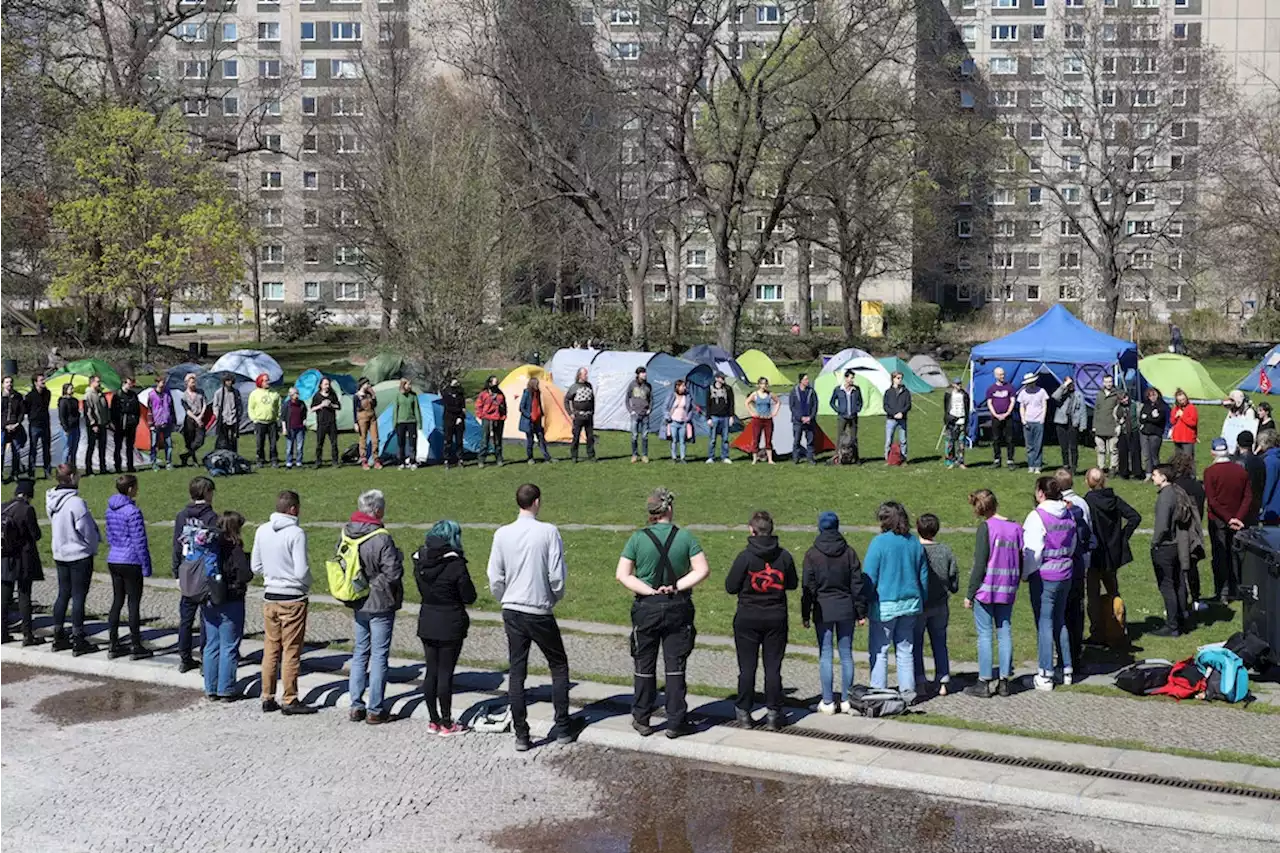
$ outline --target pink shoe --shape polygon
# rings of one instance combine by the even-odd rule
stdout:
[[[439,735],[441,732],[441,726],[437,723],[431,721],[428,725],[428,734]]]
[[[465,734],[468,730],[457,723],[453,723],[448,726],[436,726],[436,730],[434,733],[442,737],[450,737]]]

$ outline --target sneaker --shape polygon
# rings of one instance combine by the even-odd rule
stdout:
[[[45,639],[32,633],[29,633],[24,635],[22,642],[22,646],[27,647],[42,645],[45,641]]]
[[[367,715],[367,712],[365,708],[353,708],[349,710],[348,717],[349,721],[354,722],[361,722],[365,720]]]
[[[971,697],[985,699],[990,698],[996,694],[996,686],[991,680],[986,681],[980,680],[979,681],[963,690],[964,694]]]
[[[632,718],[631,727],[642,737],[649,737],[654,733],[655,729],[649,722]]]
[[[281,708],[281,712],[285,715],[309,715],[318,713],[318,709],[313,706],[307,705],[296,699]]]
[[[77,657],[99,651],[99,647],[95,644],[90,642],[84,637],[74,637],[72,643],[72,648],[73,656]]]
[[[1209,610],[1209,603],[1203,600],[1195,601],[1194,608],[1194,612],[1204,612]]]
[[[840,713],[852,715],[855,713],[853,707],[850,702],[846,700],[842,700],[840,704]]]
[[[949,689],[949,681],[939,681],[937,688],[937,695],[940,697],[944,697],[948,695]]]
[[[528,465],[532,466],[535,464],[535,460],[531,458],[530,457],[527,461]]]
[[[638,462],[638,458],[637,456],[633,454],[630,460],[632,464],[636,464]]]
[[[437,734],[442,737],[449,737],[466,734],[468,729],[456,722],[452,722],[447,725],[441,724],[438,728]]]
[[[130,654],[129,648],[121,644],[118,643],[109,645],[108,655],[108,659],[115,659],[127,656]]]
[[[369,463],[366,461],[361,463],[363,470],[369,470]]]
[[[441,729],[441,725],[437,722],[433,721],[428,723],[427,730],[429,734],[434,735],[439,735]]]
[[[641,461],[645,464],[649,464],[649,457],[646,455],[641,457]]]
[[[1065,686],[1071,686],[1073,683],[1073,672],[1072,668],[1064,668],[1063,673],[1062,684]]]
[[[721,461],[725,464],[732,464],[732,460],[731,459],[726,457]]]
[[[528,752],[531,748],[531,740],[529,734],[521,734],[517,733],[515,736],[515,748],[516,752]]]
[[[73,647],[69,637],[63,630],[55,630],[52,646],[52,651],[56,652],[69,650]]]
[[[713,458],[709,458],[706,460],[706,464],[714,464],[715,460]]]
[[[273,698],[269,698],[261,701],[261,708],[263,713],[274,713],[281,710],[280,704]]]
[[[665,731],[665,736],[669,739],[676,739],[693,734],[696,730],[693,726],[687,723],[683,723],[678,726],[672,726],[669,724]]]
[[[753,728],[755,724],[749,712],[735,707],[735,721],[740,726],[748,729]]]
[[[375,460],[372,467],[376,470],[382,470],[383,466],[380,460]]]
[[[834,701],[830,703],[821,702],[811,708],[821,714],[829,716],[836,714],[837,710],[837,707]]]
[[[563,729],[558,732],[555,739],[557,744],[564,745],[572,744],[576,742],[580,734],[586,726],[586,720],[579,718],[571,718],[567,723]]]
[[[1033,679],[1033,686],[1035,690],[1042,691],[1052,691],[1054,688],[1054,682],[1052,677],[1038,672]]]

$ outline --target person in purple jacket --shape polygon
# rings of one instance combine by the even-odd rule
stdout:
[[[165,468],[172,471],[172,435],[175,423],[173,400],[166,387],[164,375],[157,375],[153,389],[148,392],[142,402],[148,407],[151,430],[151,440],[150,463],[154,471],[160,470],[158,459],[158,448],[163,447],[165,455]]]
[[[135,502],[138,490],[138,478],[130,473],[118,477],[116,481],[116,494],[110,497],[105,517],[106,535],[109,547],[108,556],[108,568],[112,583],[113,597],[108,616],[109,658],[117,658],[129,654],[133,660],[148,658],[154,653],[144,647],[141,639],[140,604],[143,588],[143,578],[151,576],[152,570],[145,522],[142,512]],[[127,598],[131,645],[127,647],[119,641],[119,626],[121,610]]]
[[[1067,604],[1072,583],[1077,532],[1077,523],[1063,499],[1061,486],[1054,477],[1042,477],[1036,481],[1035,494],[1037,507],[1029,513],[1023,525],[1023,564],[1030,588],[1032,610],[1037,626],[1038,671],[1032,683],[1036,690],[1052,691],[1054,687],[1054,667],[1055,647],[1060,651],[1063,685],[1072,685],[1073,667],[1070,638],[1066,623]]]
[[[979,522],[977,530],[973,566],[964,603],[966,608],[973,610],[978,640],[979,681],[963,691],[968,695],[987,699],[994,695],[1009,696],[1009,684],[1013,671],[1013,650],[1011,626],[1012,610],[1021,575],[1023,540],[1023,529],[1021,525],[998,514],[998,502],[994,493],[987,489],[980,489],[970,494],[969,501]],[[1000,672],[998,681],[994,678],[992,652],[993,633],[998,647]]]

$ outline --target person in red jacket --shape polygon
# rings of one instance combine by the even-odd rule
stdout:
[[[1233,462],[1225,439],[1215,438],[1212,443],[1213,463],[1207,467],[1203,477],[1212,550],[1211,558],[1214,581],[1214,598],[1224,602],[1238,597],[1239,574],[1233,551],[1235,533],[1251,523],[1253,495],[1249,474],[1244,467]]]
[[[1180,387],[1174,394],[1174,406],[1170,412],[1169,421],[1171,428],[1170,437],[1175,446],[1175,452],[1194,457],[1198,428],[1198,411],[1185,392]]]
[[[488,376],[484,388],[476,398],[475,411],[482,428],[482,445],[479,455],[479,467],[483,468],[491,444],[497,466],[503,466],[503,437],[505,422],[507,415],[507,404],[505,395],[500,388],[497,376]]]

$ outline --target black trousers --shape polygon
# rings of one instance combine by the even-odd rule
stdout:
[[[1074,472],[1078,470],[1078,434],[1076,428],[1070,425],[1055,425],[1059,444],[1062,453],[1063,467]]]
[[[28,469],[34,477],[37,446],[42,447],[42,456],[43,468],[47,476],[51,470],[51,427],[47,421],[42,423],[30,423],[28,438],[29,442],[28,451]]]
[[[577,416],[573,417],[571,448],[571,459],[577,461],[579,457],[579,450],[580,440],[584,431],[586,438],[586,455],[588,459],[595,459],[595,444],[594,421],[593,416],[584,417]]]
[[[1001,459],[1001,447],[1007,447],[1007,458],[1011,464],[1014,459],[1014,444],[1012,416],[1003,420],[999,420],[993,417],[991,421],[993,450],[994,461],[998,463]]]
[[[1084,568],[1077,568],[1073,573],[1071,585],[1069,588],[1065,620],[1074,668],[1081,669],[1080,664],[1083,645],[1086,611],[1086,574]],[[1059,653],[1061,659],[1061,649]]]
[[[85,474],[91,474],[93,469],[92,461],[95,448],[97,449],[100,473],[106,473],[106,461],[107,427],[103,425],[86,425],[88,444],[85,460]]]
[[[225,449],[238,453],[239,423],[234,424],[227,423],[220,419],[216,423],[215,449]]]
[[[338,446],[338,435],[336,419],[331,418],[321,421],[318,417],[317,422],[316,447],[316,464],[322,463],[323,459],[324,444],[327,437],[331,451],[331,461],[336,466],[340,461]]]
[[[1165,604],[1166,614],[1166,627],[1181,630],[1183,615],[1187,610],[1187,600],[1186,587],[1181,576],[1177,547],[1173,544],[1163,544],[1151,548],[1151,558],[1157,583]]]
[[[1202,600],[1202,593],[1200,572],[1198,559],[1192,559],[1186,573],[1185,581],[1188,589],[1188,606],[1196,601]]]
[[[460,421],[446,417],[443,431],[444,451],[444,461],[449,464],[456,464],[461,462],[462,458],[465,427],[465,419]]]
[[[399,460],[402,465],[405,461],[416,462],[416,444],[417,428],[414,422],[396,423],[396,435],[399,451]]]
[[[462,649],[462,643],[445,643],[423,640],[424,658],[425,663],[423,688],[424,698],[431,722],[439,724],[451,725],[453,721],[451,710],[454,672]]]
[[[115,446],[113,452],[113,461],[116,472],[124,471],[135,472],[135,459],[136,425],[133,427],[113,428],[115,440]],[[122,468],[122,450],[124,454],[125,467]]]
[[[58,632],[62,631],[65,626],[68,602],[71,606],[72,637],[84,637],[84,626],[85,604],[92,577],[93,559],[90,557],[73,561],[55,561],[58,584],[58,591],[53,607],[53,625]]]
[[[1214,583],[1214,599],[1220,598],[1224,595],[1233,596],[1238,595],[1239,579],[1239,567],[1232,549],[1236,533],[1230,526],[1211,517],[1209,521],[1209,531],[1212,548],[1211,560]]]
[[[143,582],[142,567],[135,564],[117,564],[109,563],[108,568],[112,583],[113,596],[108,618],[108,633],[110,645],[116,646],[119,638],[119,623],[121,611],[127,599],[128,609],[128,625],[132,646],[139,649],[142,644],[141,635],[140,604],[143,591]]]
[[[1140,433],[1139,440],[1142,450],[1144,475],[1149,475],[1160,462],[1160,455],[1163,438],[1160,434],[1150,435]]]
[[[561,634],[554,614],[531,614],[504,608],[503,619],[508,645],[509,675],[509,699],[513,728],[516,735],[526,737],[529,733],[525,687],[530,647],[536,645],[547,660],[553,683],[552,689],[555,723],[551,735],[565,731],[569,721],[569,666]]]
[[[31,596],[33,583],[31,579],[19,579],[15,581],[3,581],[3,626],[5,635],[9,634],[9,627],[12,623],[15,593],[17,600],[16,604],[24,636],[32,633],[32,600]]]
[[[1122,432],[1118,438],[1118,475],[1124,479],[1141,478],[1144,473],[1142,461],[1140,435],[1134,432]]]
[[[180,600],[180,619],[178,628],[177,645],[180,656],[183,660],[193,657],[194,631],[201,604],[197,600],[182,596]],[[202,633],[201,638],[201,648],[203,648],[204,638]]]
[[[636,597],[631,612],[633,627],[630,640],[635,669],[632,714],[635,720],[647,724],[657,704],[657,657],[661,647],[664,663],[666,712],[669,728],[677,728],[683,725],[687,710],[686,662],[693,649],[696,636],[694,604],[688,593]]]
[[[206,439],[206,430],[191,418],[185,418],[182,427],[182,435],[186,449],[185,455],[189,457],[192,464],[198,464],[197,453],[203,445]]]
[[[266,449],[269,444],[270,463],[278,463],[278,426],[274,423],[255,423],[254,428],[256,443],[256,460],[261,464],[266,462]]]
[[[768,711],[781,711],[783,698],[782,665],[787,645],[788,625],[785,614],[776,619],[754,619],[737,614],[734,621],[734,640],[738,664],[738,684],[736,706],[739,710],[750,712],[755,704],[755,680],[759,659],[763,654],[765,703]]]
[[[503,462],[503,441],[505,420],[484,420],[481,422],[482,428],[482,448],[480,456],[481,461],[491,449],[497,462]]]

